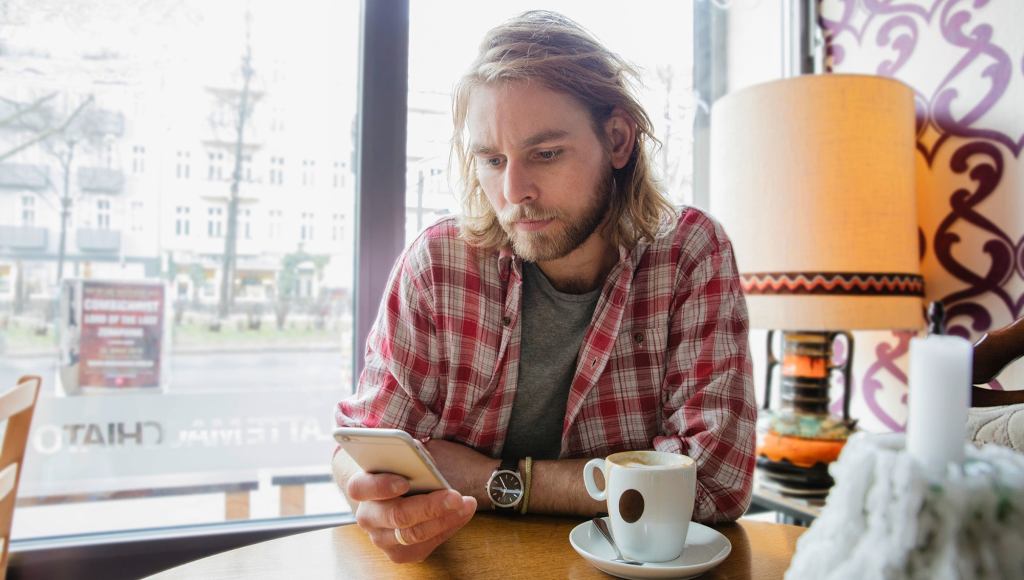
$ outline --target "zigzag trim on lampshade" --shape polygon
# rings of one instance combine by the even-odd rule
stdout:
[[[860,295],[883,296],[909,296],[924,297],[924,282],[922,276],[913,274],[846,272],[763,272],[740,274],[742,288],[745,293],[751,295]]]

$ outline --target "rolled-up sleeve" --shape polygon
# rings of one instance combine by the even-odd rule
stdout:
[[[438,422],[437,415],[429,409],[431,401],[437,397],[438,381],[438,344],[429,295],[421,282],[410,249],[397,261],[392,272],[376,319],[367,339],[364,368],[354,394],[337,405],[335,419],[339,426],[392,428],[405,430],[415,437],[427,437]]]
[[[673,305],[667,368],[662,393],[664,404],[663,429],[653,442],[654,449],[685,454],[696,460],[697,482],[693,519],[706,522],[734,520],[744,513],[750,502],[754,465],[756,406],[749,353],[747,312],[731,246],[721,229],[716,224],[714,238],[709,241],[712,250],[689,270],[681,273]]]

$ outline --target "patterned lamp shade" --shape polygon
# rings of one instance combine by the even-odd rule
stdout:
[[[711,125],[711,212],[721,221],[732,240],[750,312],[751,327],[811,331],[878,329],[915,329],[924,326],[915,187],[915,115],[912,89],[895,80],[873,76],[828,74],[790,78],[750,87],[722,97],[713,107]]]

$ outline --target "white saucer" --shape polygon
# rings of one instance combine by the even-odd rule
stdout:
[[[595,527],[590,520],[575,527],[569,534],[570,543],[579,554],[597,568],[609,574],[629,579],[674,578],[693,578],[720,564],[731,553],[731,542],[716,530],[695,522],[690,522],[683,554],[678,558],[669,562],[646,563],[641,566],[623,564],[612,560],[614,552],[609,544]]]

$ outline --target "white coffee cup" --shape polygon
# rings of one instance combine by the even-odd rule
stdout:
[[[693,459],[684,455],[654,451],[630,451],[612,454],[605,459],[593,459],[584,466],[584,481],[588,492],[595,500],[607,502],[612,535],[617,545],[626,557],[645,562],[663,562],[673,560],[682,554],[693,508],[696,485],[696,469]],[[594,477],[594,470],[602,470],[605,481],[605,490],[599,490]]]

